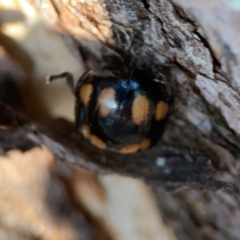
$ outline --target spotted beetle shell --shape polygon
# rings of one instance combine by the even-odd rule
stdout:
[[[75,111],[77,128],[91,143],[100,148],[107,149],[123,153],[132,153],[138,151],[144,150],[155,144],[159,139],[164,129],[169,113],[169,99],[164,92],[161,85],[148,75],[146,71],[140,70],[135,70],[129,79],[124,79],[113,76],[104,77],[95,75],[92,71],[88,72],[81,77],[77,85],[76,92],[76,109]]]

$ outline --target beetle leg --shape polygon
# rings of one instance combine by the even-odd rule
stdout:
[[[53,75],[51,75],[46,78],[46,83],[48,84],[55,80],[62,78],[65,78],[69,87],[73,94],[75,94],[74,81],[73,75],[71,73],[67,72],[64,72],[59,74]]]

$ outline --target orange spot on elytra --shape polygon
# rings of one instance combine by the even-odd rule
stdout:
[[[89,138],[90,134],[90,129],[88,125],[83,125],[82,127],[82,131],[81,129],[83,135],[85,138]]]
[[[106,147],[106,145],[100,138],[93,134],[91,134],[90,129],[90,127],[89,126],[85,124],[84,126],[83,124],[81,131],[83,135],[86,139],[89,139],[92,144],[102,149],[105,149]]]
[[[132,153],[133,153],[139,150],[140,145],[138,144],[132,144],[134,145],[130,145],[123,147],[120,151],[120,152],[125,154]]]
[[[98,102],[97,106],[99,109],[99,115],[104,118],[104,117],[108,116],[108,115],[112,109],[116,108],[117,106],[115,99],[116,93],[114,89],[110,87],[102,90],[98,97]]]
[[[162,120],[163,119],[167,116],[169,108],[169,104],[161,100],[160,100],[157,105],[155,113],[155,120],[158,121]]]
[[[105,149],[106,147],[106,143],[105,143],[99,138],[95,135],[91,135],[90,138],[89,137],[91,143],[96,146],[102,149]]]
[[[149,148],[151,141],[150,143],[150,139],[145,139],[141,142],[140,147],[141,150],[147,150],[145,149]]]
[[[93,94],[93,89],[94,89],[92,84],[84,84],[80,89],[80,97],[82,100],[85,106],[88,104],[91,98],[92,92]]]
[[[149,113],[150,104],[149,101],[146,96],[139,95],[134,99],[132,109],[132,119],[135,124],[140,125],[143,121],[147,120]]]

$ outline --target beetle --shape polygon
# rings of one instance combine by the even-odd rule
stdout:
[[[147,71],[142,69],[136,69],[127,77],[123,77],[117,74],[110,74],[103,76],[97,74],[92,71],[88,71],[81,76],[75,88],[72,74],[68,72],[64,72],[56,75],[50,75],[47,79],[47,83],[60,78],[66,78],[68,84],[76,99],[75,112],[76,125],[79,132],[94,145],[99,148],[119,152],[124,154],[133,153],[139,151],[145,150],[156,144],[163,132],[171,110],[172,97],[168,90],[166,90],[166,82],[163,84]]]

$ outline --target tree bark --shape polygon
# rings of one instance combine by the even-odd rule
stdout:
[[[25,136],[26,143],[45,144],[53,153],[57,159],[62,159],[100,173],[115,172],[140,178],[152,184],[160,210],[167,225],[173,229],[178,239],[240,239],[239,228],[240,221],[239,196],[234,194],[239,186],[240,126],[240,102],[239,98],[240,54],[239,9],[227,2],[216,0],[209,1],[195,0],[190,2],[185,0],[119,1],[106,0],[88,1],[35,0],[30,2],[37,8],[44,19],[61,33],[76,57],[83,57],[87,69],[103,72],[133,67],[151,69],[157,77],[166,78],[171,85],[174,101],[174,110],[159,145],[147,152],[124,156],[110,153],[96,149],[83,141],[80,136],[70,138],[67,131],[56,134],[38,125],[26,124],[13,133],[5,130],[3,136],[9,136],[9,145],[18,146],[18,136]],[[172,194],[162,189],[161,184],[171,189],[182,190]],[[207,190],[207,188],[215,189],[224,188],[232,191],[219,190],[215,191]],[[66,130],[69,124],[61,122]],[[206,189],[193,189],[196,185]],[[83,144],[80,148],[76,145],[79,141]],[[165,163],[162,167],[159,163],[159,159]],[[5,137],[1,142],[6,142]]]

